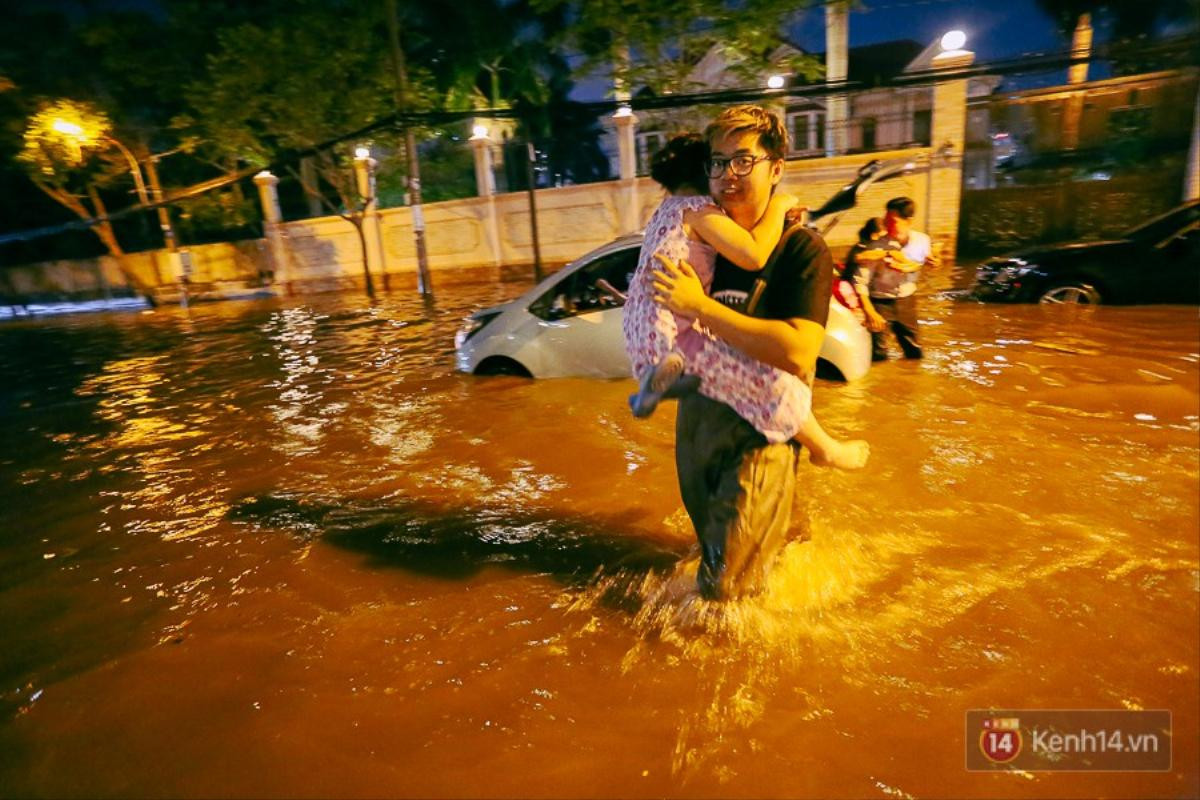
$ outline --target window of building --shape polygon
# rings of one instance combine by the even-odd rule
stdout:
[[[665,146],[667,139],[666,133],[659,131],[649,131],[637,133],[637,174],[642,175],[649,174],[651,161],[654,155]]]
[[[873,151],[876,147],[876,140],[877,122],[874,117],[867,117],[860,121],[861,131],[861,149],[868,151]]]
[[[792,154],[807,155],[825,152],[825,112],[820,110],[790,112],[787,117],[791,141],[790,145]]]
[[[932,139],[932,110],[916,110],[913,115],[913,141],[918,144],[926,146],[930,146]]]

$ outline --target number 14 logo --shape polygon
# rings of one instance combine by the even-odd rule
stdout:
[[[1012,718],[993,718],[983,720],[983,730],[980,735],[980,748],[985,757],[995,763],[1005,763],[1010,762],[1018,756],[1023,744],[1018,719]]]

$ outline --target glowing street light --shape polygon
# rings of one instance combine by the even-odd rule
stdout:
[[[90,145],[97,140],[102,140],[116,147],[122,154],[126,160],[133,178],[138,198],[142,206],[148,206],[151,202],[143,176],[141,165],[130,150],[120,141],[106,132],[107,128],[100,128],[93,137],[89,135],[82,125],[62,117],[55,117],[50,124],[51,129],[69,138],[81,156],[83,148]],[[155,159],[152,155],[147,166],[154,189],[154,201],[159,204],[156,212],[166,247],[173,259],[177,257],[177,246],[175,236],[168,209],[163,205],[163,197],[155,166]],[[181,304],[187,307],[186,280],[189,269],[186,265],[180,265],[184,283]]]
[[[961,30],[950,30],[941,37],[940,43],[943,51],[961,51],[965,45],[967,38],[965,33]]]
[[[767,87],[771,89],[782,89],[785,85],[786,81],[784,75],[771,75],[767,81]]]
[[[60,118],[56,118],[51,125],[52,129],[60,133],[79,139],[85,139],[83,128],[77,124]]]
[[[475,140],[488,139],[489,131],[488,127],[482,124],[477,124],[473,126],[471,139]]]
[[[366,159],[370,157],[370,151],[369,147],[360,145],[354,150],[356,159]]]
[[[148,205],[150,201],[144,182],[140,166],[137,160],[124,144],[113,137],[105,134],[101,138],[105,141],[117,147],[126,159],[134,179],[137,192],[139,199],[143,205]],[[53,130],[75,139],[77,146],[81,148],[90,143],[84,129],[78,124],[62,118],[56,118],[50,126]]]

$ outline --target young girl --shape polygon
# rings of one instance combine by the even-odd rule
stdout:
[[[766,264],[783,231],[786,212],[796,205],[795,197],[776,192],[760,222],[749,232],[727,217],[708,194],[708,145],[695,133],[675,137],[652,159],[651,176],[670,193],[651,217],[624,309],[623,326],[627,350],[641,390],[629,399],[635,417],[649,416],[685,369],[700,378],[699,392],[732,408],[773,443],[794,439],[809,449],[812,463],[856,470],[864,465],[870,452],[865,440],[840,441],[828,436],[811,413],[811,388],[798,377],[752,359],[654,302],[651,276],[656,252],[676,261],[685,260],[693,266],[707,293],[710,289],[717,252],[744,270],[758,271]]]

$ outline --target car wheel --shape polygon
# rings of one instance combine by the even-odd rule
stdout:
[[[501,357],[488,357],[476,369],[474,374],[482,376],[499,376],[503,375],[530,378],[531,374],[524,366],[512,359]]]
[[[1081,282],[1070,282],[1054,286],[1043,292],[1039,299],[1040,304],[1073,304],[1096,305],[1101,304],[1101,296],[1098,290],[1089,284]]]

